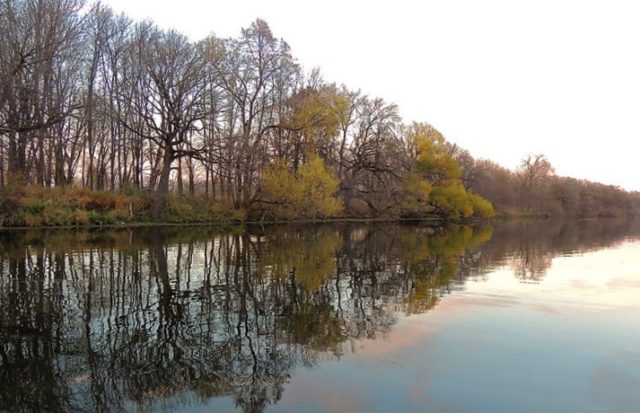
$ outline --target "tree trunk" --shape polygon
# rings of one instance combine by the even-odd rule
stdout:
[[[169,181],[171,170],[171,166],[174,159],[173,151],[169,146],[164,152],[162,168],[152,210],[153,218],[158,218],[163,211],[165,206],[166,196],[169,191]]]

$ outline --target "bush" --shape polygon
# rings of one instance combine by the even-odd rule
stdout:
[[[441,214],[445,215],[454,219],[470,217],[474,211],[473,205],[468,194],[462,185],[453,185],[449,186],[434,186],[430,198],[431,202]]]
[[[248,216],[247,211],[243,209],[236,209],[229,200],[217,200],[213,202],[209,201],[208,212],[209,219],[212,221],[227,222],[242,222],[247,220]]]
[[[334,195],[338,190],[339,182],[332,170],[325,165],[321,158],[314,156],[295,172],[291,171],[283,161],[279,161],[264,170],[260,187],[259,209],[267,216],[273,219],[308,219],[325,218],[335,216],[341,212],[343,208],[341,200]]]
[[[404,181],[405,197],[400,205],[400,214],[405,217],[416,216],[422,216],[432,211],[433,207],[429,204],[429,200],[432,189],[431,185],[419,175],[414,173],[411,173],[406,176]]]
[[[473,208],[473,215],[484,218],[493,218],[495,215],[495,211],[492,204],[488,201],[481,197],[475,194],[469,193],[469,198],[472,204]]]

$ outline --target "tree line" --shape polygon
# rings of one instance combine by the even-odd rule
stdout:
[[[0,3],[0,184],[5,196],[18,193],[26,184],[43,188],[77,186],[99,191],[136,191],[145,195],[150,216],[158,218],[167,210],[169,193],[209,199],[263,218],[319,218],[339,215],[416,217],[431,214],[461,218],[474,215],[491,216],[494,208],[481,195],[495,202],[476,175],[475,187],[464,180],[472,172],[450,143],[436,129],[425,123],[403,124],[396,105],[324,80],[317,69],[305,72],[285,41],[274,36],[265,20],[257,19],[233,38],[208,37],[195,42],[175,30],[162,30],[150,21],[135,22],[99,3],[88,3],[83,0],[5,0]],[[4,203],[4,210],[14,210],[18,203]]]
[[[554,168],[544,154],[529,155],[523,159],[516,170],[512,171],[488,160],[475,160],[464,150],[453,150],[463,166],[463,181],[468,189],[490,200],[496,209],[507,215],[516,215],[520,214],[540,216],[589,218],[620,218],[640,216],[640,193],[626,191],[616,186],[556,175]]]
[[[418,215],[428,211],[464,216],[472,215],[475,209],[489,211],[489,206],[466,192],[459,180],[460,170],[445,152],[445,138],[427,124],[402,124],[396,105],[323,80],[317,69],[305,74],[286,42],[275,37],[265,21],[258,19],[242,30],[238,38],[220,38],[212,35],[195,43],[175,30],[162,30],[149,21],[135,22],[98,3],[88,4],[81,0],[6,0],[0,4],[0,166],[0,184],[6,187],[13,183],[52,187],[75,185],[97,190],[144,190],[154,194],[153,209],[156,216],[166,205],[166,194],[172,192],[228,201],[234,208],[255,209],[269,216],[289,216],[291,211],[302,211],[309,194],[316,193],[312,217],[332,215],[344,209],[372,215]],[[263,177],[287,181],[296,188],[278,189]],[[432,190],[440,196],[430,197]]]

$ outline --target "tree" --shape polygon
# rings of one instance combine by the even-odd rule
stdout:
[[[82,0],[62,0],[30,1],[8,0],[0,3],[0,92],[0,138],[6,138],[6,147],[8,159],[7,173],[21,180],[28,180],[33,169],[37,183],[43,185],[45,181],[47,158],[47,137],[52,135],[46,131],[63,122],[81,107],[73,90],[78,87],[73,76],[78,72],[82,51],[80,47],[83,22],[79,12],[83,4]]]
[[[307,162],[300,166],[297,171],[292,171],[282,159],[265,168],[261,182],[258,201],[263,214],[272,218],[281,219],[306,218],[310,219],[331,217],[340,213],[342,209],[342,203],[335,195],[338,189],[339,182],[333,173],[318,156],[312,156]]]
[[[405,152],[398,132],[401,127],[397,106],[386,102],[380,98],[371,98],[362,95],[357,102],[355,110],[355,119],[353,123],[351,141],[346,154],[342,158],[344,165],[339,168],[342,174],[342,182],[341,193],[345,199],[345,203],[352,205],[358,202],[364,202],[370,213],[377,215],[391,215],[402,201],[404,192],[404,176],[410,161]]]
[[[519,167],[516,172],[519,181],[523,207],[527,212],[531,212],[534,202],[534,196],[538,195],[546,182],[548,177],[554,173],[554,169],[544,154],[538,154],[536,155],[529,155],[523,159]]]
[[[430,185],[429,200],[430,204],[436,212],[445,216],[456,218],[467,218],[475,214],[484,217],[492,217],[494,213],[492,205],[479,196],[468,192],[461,181],[462,171],[458,162],[452,155],[451,146],[447,143],[442,134],[430,125],[414,123],[405,132],[408,140],[414,142],[412,146],[416,151],[416,170],[420,177]]]
[[[127,99],[133,106],[135,123],[126,116],[122,121],[130,131],[157,145],[160,164],[156,189],[157,196],[154,205],[154,215],[158,217],[164,206],[164,196],[169,192],[169,181],[174,161],[179,160],[184,157],[202,158],[205,147],[197,138],[195,132],[199,131],[207,110],[205,103],[205,86],[203,81],[204,59],[197,49],[185,36],[173,31],[159,31],[153,27],[143,23],[137,27],[137,42],[131,44],[131,53],[137,56],[141,62],[139,76],[133,76],[127,80],[123,98]]]
[[[308,86],[294,93],[288,100],[288,112],[283,118],[283,125],[287,139],[278,139],[274,144],[274,149],[277,155],[290,160],[295,169],[306,160],[308,154],[316,153],[324,160],[335,164],[333,155],[339,126],[340,105],[342,97],[333,85],[321,85],[316,88]],[[283,137],[282,132],[278,137]]]
[[[454,157],[450,155],[444,138],[442,134],[430,125],[417,123],[413,123],[409,128],[408,133],[410,139],[414,141],[417,151],[416,161],[418,170],[425,180],[433,184],[442,185],[458,181],[462,173],[460,166]]]
[[[234,204],[238,207],[247,207],[251,204],[259,178],[259,172],[267,162],[265,150],[269,134],[277,133],[281,128],[280,118],[283,100],[297,77],[299,69],[292,57],[287,43],[274,37],[266,21],[258,19],[247,28],[242,30],[240,39],[227,39],[224,44],[222,59],[215,62],[218,77],[227,96],[229,120],[225,134],[233,152],[230,157],[229,177],[233,184],[229,187]]]
[[[408,173],[404,179],[404,185],[405,195],[400,206],[400,213],[404,216],[421,216],[433,211],[433,207],[430,203],[430,197],[433,187],[417,173]]]

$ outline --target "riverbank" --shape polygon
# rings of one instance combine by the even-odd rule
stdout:
[[[45,188],[34,186],[5,188],[0,194],[0,227],[6,228],[63,227],[99,227],[106,226],[205,223],[228,224],[246,221],[246,211],[235,209],[227,202],[211,200],[205,197],[170,194],[166,196],[164,211],[157,217],[152,216],[153,194],[142,191],[126,191],[120,192],[96,191],[85,188],[69,187]]]
[[[171,194],[167,195],[165,209],[158,219],[152,217],[153,194],[145,191],[125,191],[121,192],[99,191],[74,187],[44,188],[36,186],[6,187],[0,192],[0,230],[47,228],[117,228],[183,225],[187,226],[208,225],[214,226],[282,224],[300,224],[358,222],[451,222],[466,223],[487,219],[474,217],[458,219],[434,214],[420,217],[376,216],[353,216],[345,215],[314,219],[262,219],[261,215],[234,208],[231,202],[198,196]],[[522,219],[550,219],[555,218],[546,213],[527,213],[509,210],[510,211],[498,211],[493,219],[499,220]]]
[[[343,218],[287,220],[270,220],[258,221],[254,220],[240,221],[218,221],[188,222],[161,222],[157,221],[141,222],[124,222],[109,224],[64,225],[22,226],[0,226],[0,230],[53,229],[116,229],[137,228],[160,227],[187,227],[200,226],[225,227],[240,225],[294,225],[317,224],[363,223],[433,223],[447,223],[470,224],[488,220],[484,218],[448,219],[441,217],[405,218],[400,217],[396,218]]]
[[[184,225],[208,225],[225,226],[239,224],[306,224],[328,222],[403,222],[418,221],[441,222],[453,220],[437,215],[407,218],[390,216],[378,217],[337,216],[315,219],[307,219],[267,220],[241,209],[233,208],[231,202],[198,196],[171,194],[167,195],[165,209],[157,219],[152,217],[153,198],[151,193],[140,191],[121,192],[101,191],[73,187],[45,188],[34,186],[24,186],[19,188],[5,188],[0,194],[0,229],[55,228],[115,228]]]
[[[142,191],[117,192],[105,191],[95,191],[84,188],[69,187],[63,188],[45,188],[34,186],[25,186],[18,188],[6,188],[0,192],[0,230],[51,228],[69,229],[116,228],[128,228],[183,225],[188,226],[206,225],[224,227],[241,224],[252,225],[332,223],[351,222],[420,222],[443,223],[447,222],[468,223],[487,220],[476,217],[456,219],[439,215],[431,215],[411,218],[394,216],[377,217],[371,216],[337,216],[318,219],[288,219],[284,220],[262,219],[260,215],[248,213],[241,209],[234,209],[230,201],[216,200],[202,196],[168,194],[165,210],[158,219],[154,219],[151,212],[153,200],[151,193]],[[531,219],[576,218],[580,217],[554,217],[547,213],[523,212],[510,210],[497,212],[493,220]]]

